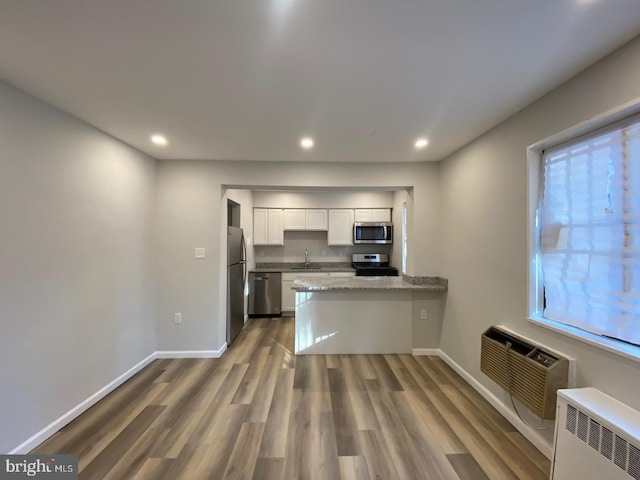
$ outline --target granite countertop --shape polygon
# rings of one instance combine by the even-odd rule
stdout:
[[[447,281],[438,277],[422,277],[425,281],[413,283],[402,277],[306,277],[302,274],[300,278],[294,279],[292,288],[298,292],[330,291],[347,290],[394,290],[417,291],[447,291]]]
[[[309,268],[305,267],[304,263],[300,262],[301,263],[257,263],[255,268],[251,270],[251,272],[260,273],[272,272],[295,273],[299,273],[303,274],[309,272],[317,272],[321,273],[326,272],[355,272],[355,271],[349,262],[312,262]]]

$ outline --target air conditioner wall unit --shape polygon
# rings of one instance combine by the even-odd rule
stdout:
[[[640,413],[594,388],[558,390],[558,411],[555,426],[554,447],[551,480],[632,480],[640,480]]]
[[[566,388],[568,384],[569,360],[554,353],[542,346],[531,342],[511,332],[497,326],[492,326],[481,335],[481,371],[529,408],[534,414],[543,419],[554,419],[556,412],[556,391],[561,388]]]

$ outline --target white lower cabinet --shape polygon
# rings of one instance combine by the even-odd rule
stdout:
[[[286,274],[283,274],[282,279],[282,289],[281,293],[282,303],[281,308],[282,312],[295,312],[295,292],[296,291],[292,290],[293,280],[286,280],[285,277]]]
[[[325,277],[330,275],[326,272],[308,272],[295,273],[282,273],[282,290],[281,297],[282,303],[281,308],[283,312],[295,312],[295,291],[292,290],[293,280],[301,276],[312,277],[314,276],[319,277]]]
[[[293,280],[301,276],[310,277],[316,277],[337,276],[350,277],[355,276],[355,272],[305,272],[307,271],[299,273],[283,273],[282,275],[281,308],[283,312],[295,312],[295,291],[292,290]]]

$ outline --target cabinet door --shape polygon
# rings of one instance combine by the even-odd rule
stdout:
[[[373,209],[372,212],[372,221],[375,222],[391,222],[391,209]]]
[[[268,244],[268,213],[267,209],[261,209],[257,208],[253,210],[254,220],[254,228],[253,232],[254,238],[254,245],[264,245]]]
[[[283,224],[283,210],[279,209],[268,209],[268,245],[284,245]]]
[[[293,280],[282,280],[282,290],[281,294],[282,302],[282,312],[295,312],[295,291],[291,288],[293,284]]]
[[[328,229],[327,220],[327,210],[321,209],[307,209],[306,212],[306,230],[322,230],[326,231]]]
[[[302,209],[284,209],[284,230],[306,230],[306,210]]]
[[[355,212],[355,222],[369,222],[373,221],[373,210],[371,209],[356,209]]]
[[[354,211],[349,209],[331,209],[329,213],[328,245],[353,245],[353,233]]]

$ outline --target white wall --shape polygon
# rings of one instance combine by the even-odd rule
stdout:
[[[480,334],[491,324],[503,324],[532,339],[577,359],[577,386],[593,386],[640,410],[640,365],[535,326],[527,322],[527,248],[526,147],[555,133],[640,96],[640,38],[629,44],[479,138],[441,163],[443,200],[442,206],[443,232],[444,276],[450,280],[441,343],[442,350],[508,405],[506,394],[479,371]],[[546,440],[551,443],[552,433],[547,431]]]
[[[392,215],[393,215],[392,221],[394,225],[394,235],[393,239],[394,243],[394,249],[390,261],[392,265],[402,272],[402,262],[403,246],[402,225],[403,219],[402,217],[403,203],[407,202],[407,232],[408,236],[407,243],[411,241],[413,225],[413,216],[409,213],[414,211],[411,199],[412,192],[403,190],[394,192],[394,203]],[[407,251],[407,264],[413,263],[412,251]],[[414,245],[418,245],[420,242],[414,242]]]
[[[416,205],[420,204],[420,211],[414,214],[415,234],[420,236],[419,252],[410,268],[412,274],[429,276],[440,275],[440,214],[439,165],[430,163],[376,164],[374,168],[363,169],[361,164],[329,164],[274,162],[210,162],[179,160],[158,161],[158,350],[216,350],[225,343],[225,311],[226,275],[219,256],[208,256],[205,261],[193,260],[193,247],[206,247],[208,251],[220,251],[223,246],[220,232],[225,224],[221,201],[224,188],[260,189],[268,186],[277,189],[314,188],[319,187],[398,190],[412,188]],[[183,312],[183,325],[173,325],[173,312]],[[253,199],[255,207],[259,201],[257,191]]]
[[[2,332],[0,336],[0,452],[10,451],[155,351],[155,301],[153,268],[155,161],[80,121],[0,81],[0,304],[2,308]]]

